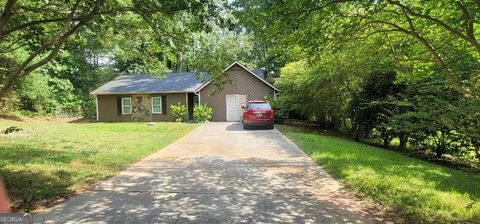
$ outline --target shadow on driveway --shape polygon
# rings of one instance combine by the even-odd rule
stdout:
[[[153,223],[157,222],[176,223],[236,223],[240,222],[323,223],[370,223],[382,221],[382,215],[376,207],[353,196],[344,190],[341,185],[327,174],[292,143],[276,130],[254,131],[243,131],[240,123],[209,123],[157,153],[148,157],[116,176],[95,187],[91,192],[71,199],[65,203],[34,216],[36,221],[51,220],[60,223],[72,222],[127,223]],[[232,132],[224,131],[230,129],[238,131]]]

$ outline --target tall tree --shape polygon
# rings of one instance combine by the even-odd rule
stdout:
[[[477,28],[480,24],[479,16],[480,6],[477,1],[466,1],[462,0],[452,1],[422,1],[418,0],[410,1],[385,0],[379,1],[341,0],[313,1],[309,0],[289,1],[255,1],[238,0],[242,10],[241,15],[245,24],[254,30],[257,35],[276,40],[276,44],[281,50],[298,43],[304,49],[312,53],[335,47],[344,48],[345,43],[374,36],[393,34],[399,42],[411,41],[422,50],[417,50],[414,55],[396,51],[403,59],[414,60],[418,63],[433,63],[439,68],[452,74],[452,79],[456,79],[457,59],[451,59],[460,54],[468,59],[477,62],[476,69],[480,55],[478,37],[480,33]],[[454,42],[453,46],[447,42]]]
[[[203,27],[210,23],[215,23],[218,10],[218,3],[206,0],[196,1],[192,0],[170,1],[159,1],[149,0],[145,1],[133,0],[117,0],[107,1],[103,0],[87,1],[78,0],[62,1],[28,1],[2,0],[4,6],[0,21],[0,64],[1,68],[0,75],[0,98],[4,97],[13,87],[18,79],[28,74],[51,61],[60,51],[67,40],[73,35],[78,35],[81,30],[96,25],[115,21],[117,14],[133,14],[140,15],[148,24],[155,23],[161,20],[168,20],[180,14],[185,20],[183,32],[190,32],[189,27]],[[167,30],[164,35],[170,35]],[[160,31],[159,27],[154,31]]]

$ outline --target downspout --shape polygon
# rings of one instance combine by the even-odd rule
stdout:
[[[201,104],[201,95],[199,91],[195,92],[193,92],[196,96],[197,94],[199,101],[198,99],[199,102],[197,103]]]

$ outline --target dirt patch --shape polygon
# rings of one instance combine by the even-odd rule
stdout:
[[[10,120],[15,121],[24,122],[25,120],[24,118],[14,115],[4,115],[0,114],[0,119]]]
[[[91,118],[68,118],[71,119],[66,122],[71,123],[92,123],[97,121]]]
[[[29,122],[50,122],[71,123],[89,123],[96,122],[96,120],[92,118],[76,117],[63,117],[47,116],[43,116],[27,117],[14,115],[6,114],[0,114],[0,120],[3,119],[8,121]]]

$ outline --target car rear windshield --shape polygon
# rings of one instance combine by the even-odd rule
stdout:
[[[255,102],[253,103],[249,103],[247,107],[249,109],[271,109],[270,105],[268,104],[270,103],[264,102]]]

